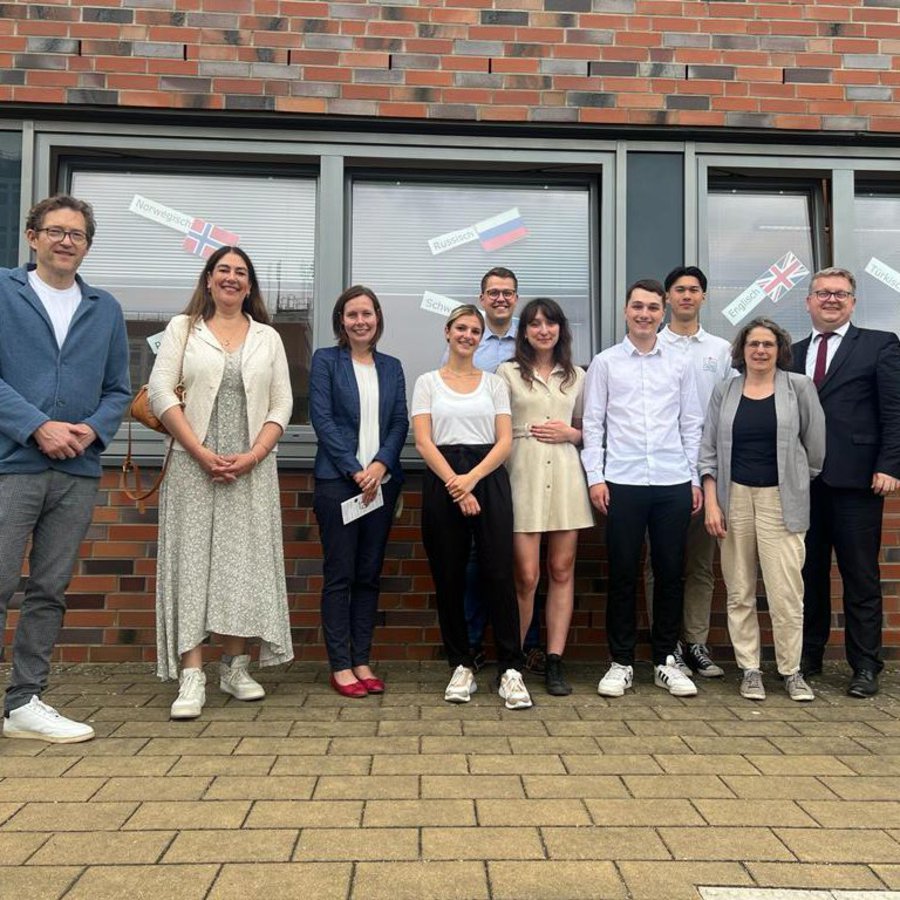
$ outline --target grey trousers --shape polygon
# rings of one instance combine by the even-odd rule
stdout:
[[[73,476],[52,470],[34,474],[0,474],[0,636],[4,635],[8,605],[19,584],[23,559],[29,536],[32,543],[19,620],[13,644],[13,662],[10,683],[6,692],[4,710],[6,714],[28,703],[33,695],[41,695],[47,684],[51,655],[61,627],[65,611],[65,594],[77,557],[80,544],[90,524],[99,483],[99,478]]]

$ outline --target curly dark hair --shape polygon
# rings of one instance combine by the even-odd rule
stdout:
[[[527,303],[520,316],[516,338],[515,352],[512,361],[518,364],[521,377],[529,385],[534,381],[534,367],[537,353],[527,339],[527,328],[541,312],[546,320],[559,326],[559,338],[553,349],[553,363],[563,368],[564,376],[561,385],[561,391],[572,385],[576,377],[575,368],[572,362],[572,336],[568,321],[561,307],[555,300],[548,298],[535,298]]]
[[[776,367],[785,370],[790,369],[792,358],[792,338],[789,332],[767,317],[758,317],[746,324],[736,336],[731,346],[732,366],[741,373],[745,373],[746,367],[744,356],[744,351],[748,336],[754,328],[764,328],[772,332],[776,338],[777,350]]]
[[[85,220],[85,228],[88,246],[92,244],[96,229],[96,224],[92,206],[87,202],[65,194],[57,194],[42,200],[32,206],[27,216],[25,226],[26,230],[38,231],[42,226],[45,216],[49,213],[61,209],[69,209],[81,214]]]

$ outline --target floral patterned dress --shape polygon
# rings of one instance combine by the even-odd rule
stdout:
[[[270,453],[258,466],[231,484],[213,482],[188,452],[174,451],[160,496],[157,578],[157,674],[162,678],[178,678],[181,654],[203,642],[212,633],[260,639],[260,666],[277,665],[293,658],[286,589],[276,457]],[[248,432],[246,396],[241,375],[241,348],[227,355],[225,369],[203,446],[223,455],[246,452],[251,444]]]

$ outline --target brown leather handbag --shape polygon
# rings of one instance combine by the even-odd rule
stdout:
[[[136,502],[140,513],[145,511],[144,501],[154,494],[159,488],[166,473],[175,439],[170,439],[169,444],[160,473],[149,488],[144,490],[141,484],[140,467],[133,461],[132,450],[132,426],[135,421],[166,436],[170,434],[163,423],[152,411],[149,400],[148,384],[144,384],[137,392],[131,404],[129,412],[127,453],[122,465],[122,473],[120,479],[120,489],[132,500]],[[190,322],[182,351],[179,378],[175,391],[181,407],[185,405],[185,388],[183,382],[184,357],[191,328]],[[133,486],[129,487],[128,482],[129,474],[133,474]]]

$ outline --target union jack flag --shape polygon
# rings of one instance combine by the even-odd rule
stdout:
[[[792,252],[787,252],[779,261],[774,264],[755,282],[773,302],[778,302],[781,297],[790,290],[805,276],[809,275],[809,271],[803,264]]]
[[[239,244],[240,236],[223,228],[196,217],[192,222],[182,245],[183,249],[188,252],[205,259],[222,246],[233,246]]]

